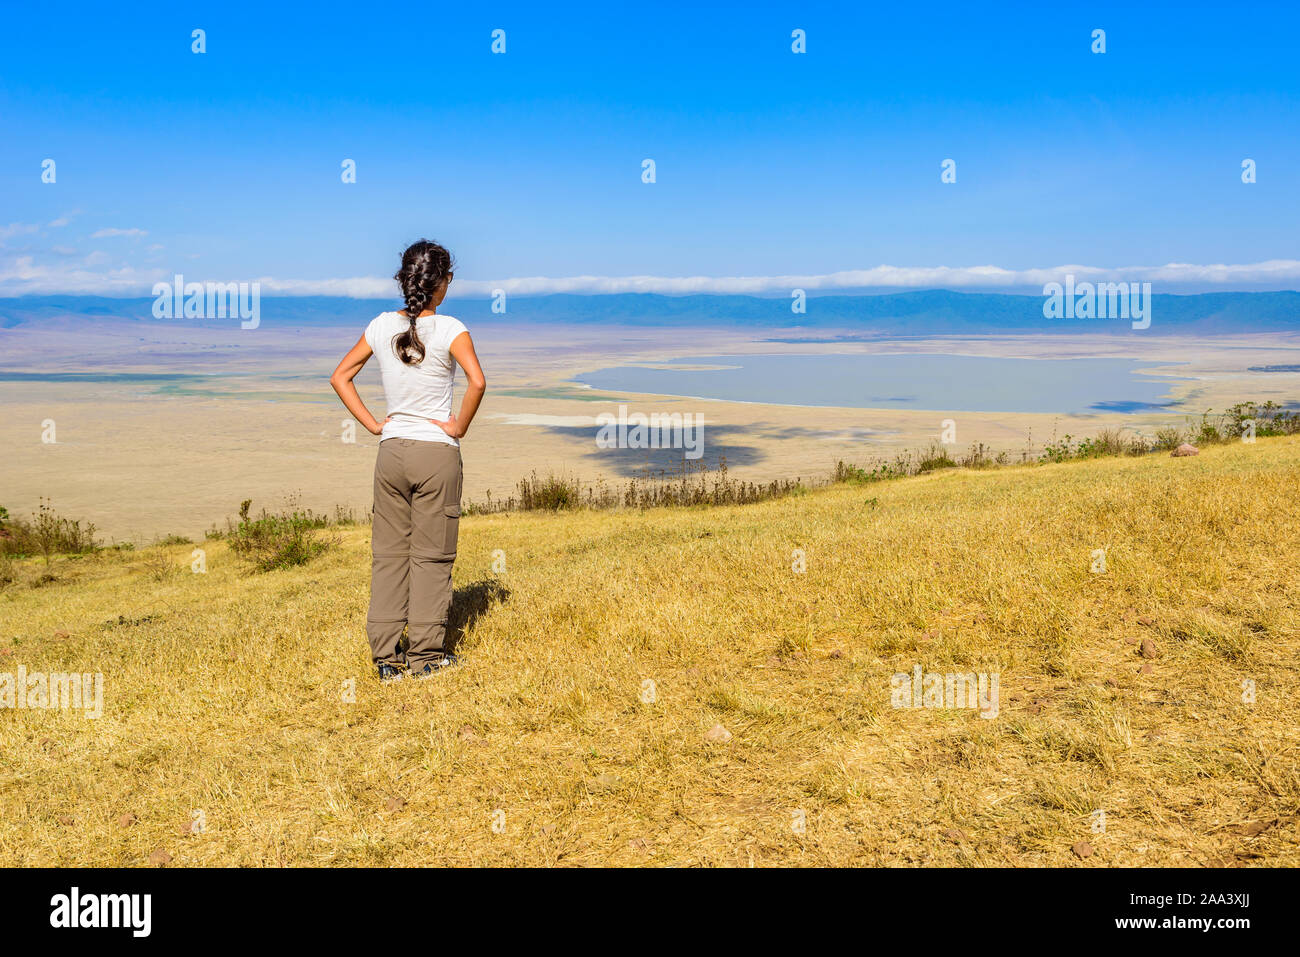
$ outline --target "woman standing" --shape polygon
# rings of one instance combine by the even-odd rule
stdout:
[[[462,485],[462,463],[459,446],[481,402],[486,384],[469,332],[458,319],[437,313],[453,277],[451,256],[443,246],[423,239],[406,249],[396,276],[407,308],[401,312],[384,312],[371,321],[361,338],[342,360],[329,381],[349,411],[371,434],[382,435],[375,467],[372,545],[372,583],[366,633],[381,682],[402,679],[399,642],[404,629],[408,636],[406,660],[410,677],[424,678],[458,662],[444,647],[447,618],[452,596],[452,567],[455,560]],[[382,424],[367,409],[352,381],[372,355],[377,355],[389,410]],[[453,379],[459,363],[468,383],[458,416],[452,413]]]

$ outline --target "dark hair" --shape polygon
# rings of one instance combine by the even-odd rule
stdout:
[[[416,327],[418,317],[429,305],[439,290],[452,279],[453,260],[448,250],[439,244],[422,239],[408,247],[403,253],[401,265],[394,278],[400,285],[410,327],[393,338],[393,346],[398,356],[404,363],[412,365],[421,363],[425,356],[425,347],[419,338]]]

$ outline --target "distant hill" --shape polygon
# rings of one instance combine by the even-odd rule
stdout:
[[[1300,332],[1300,292],[1222,292],[1187,295],[1153,295],[1151,328],[1137,332],[1123,319],[1044,319],[1042,296],[926,290],[899,293],[813,296],[808,298],[806,314],[793,314],[790,299],[734,295],[696,295],[675,297],[653,294],[573,295],[509,298],[507,315],[492,314],[490,299],[449,299],[446,310],[469,322],[522,321],[672,326],[746,327],[771,330],[782,339],[826,338],[828,332],[848,337],[955,335],[1010,333],[1030,334],[1089,333],[1124,335],[1192,334],[1222,336],[1264,332]],[[0,328],[73,317],[152,320],[152,298],[65,297],[33,296],[0,299]],[[261,322],[281,326],[359,324],[385,308],[401,308],[399,300],[362,300],[326,297],[264,297],[261,301]],[[159,320],[200,324],[218,320]]]

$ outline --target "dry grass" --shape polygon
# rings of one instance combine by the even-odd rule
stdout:
[[[187,544],[21,563],[0,596],[0,671],[103,671],[106,713],[97,721],[69,712],[0,709],[0,864],[142,864],[160,846],[179,864],[1108,865],[1298,863],[1300,600],[1300,437],[1210,447],[1195,459],[1123,458],[1009,469],[957,470],[741,507],[465,517],[456,574],[465,666],[429,682],[381,686],[372,679],[362,630],[368,591],[366,530],[343,529],[339,546],[303,567],[253,574],[219,542],[207,542],[207,574],[192,574]],[[891,709],[889,677],[918,663],[927,670],[999,672],[1002,711],[991,721],[968,711]],[[1156,642],[1151,674],[1139,674],[1141,638]],[[1088,571],[1096,548],[1106,548],[1106,574]],[[723,744],[704,740],[719,722],[734,736]],[[1069,848],[1082,839],[1096,852],[1080,863]],[[1091,832],[1093,811],[1106,811],[1106,834]],[[203,811],[206,832],[188,833],[193,811]],[[493,551],[505,551],[506,574],[492,573]],[[794,549],[806,552],[806,573],[791,570]],[[1253,706],[1241,694],[1246,680],[1258,688]],[[341,691],[355,677],[355,704]],[[657,700],[641,701],[649,679]]]

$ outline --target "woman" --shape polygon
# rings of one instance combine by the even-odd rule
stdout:
[[[405,250],[396,276],[407,308],[401,312],[384,312],[371,321],[362,337],[343,359],[329,380],[350,413],[373,434],[382,435],[375,467],[372,545],[372,583],[366,633],[381,682],[402,679],[399,643],[404,628],[408,636],[406,660],[410,677],[426,678],[458,661],[444,647],[460,511],[462,467],[459,445],[480,404],[486,385],[469,333],[458,319],[437,313],[453,277],[451,256],[443,246],[422,239]],[[366,408],[352,381],[372,355],[377,355],[389,410],[382,424]],[[457,364],[464,370],[468,384],[458,416],[452,413],[453,381]]]

